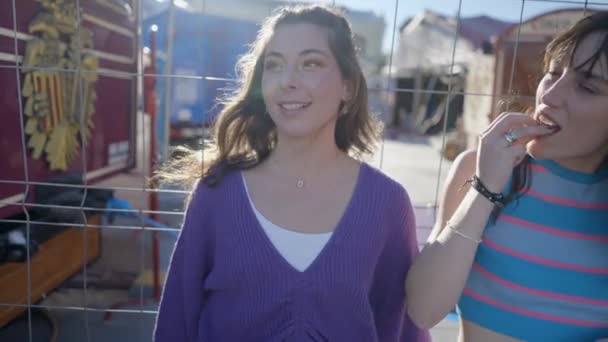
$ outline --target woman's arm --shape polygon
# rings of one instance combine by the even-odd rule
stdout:
[[[455,162],[446,183],[446,188],[439,208],[439,217],[426,245],[410,269],[406,282],[407,304],[408,312],[413,321],[422,328],[428,329],[435,325],[453,309],[459,298],[466,282],[477,248],[477,243],[454,233],[453,229],[444,229],[449,218],[453,227],[466,235],[475,239],[480,239],[489,216],[493,209],[493,204],[473,190],[468,185],[462,186],[475,173],[475,161],[476,155],[474,151],[464,152]]]
[[[465,152],[456,160],[450,172],[440,206],[438,219],[429,240],[420,255],[414,262],[406,281],[406,287],[408,311],[413,321],[420,327],[429,328],[438,323],[456,304],[466,283],[483,231],[494,208],[495,204],[475,190],[464,185],[467,180],[475,174],[489,191],[495,193],[501,192],[511,176],[514,167],[522,160],[526,153],[525,144],[535,136],[551,133],[550,129],[539,125],[527,115],[519,113],[502,113],[481,135],[478,150]]]
[[[208,230],[208,217],[205,213],[209,211],[206,204],[208,192],[204,186],[195,186],[195,190],[187,209],[182,227],[174,248],[165,282],[154,333],[154,341],[159,342],[194,341],[198,333],[198,317],[202,309],[204,281],[211,268],[210,247],[211,240]]]

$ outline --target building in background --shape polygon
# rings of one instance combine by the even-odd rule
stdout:
[[[372,72],[376,71],[379,65],[383,63],[384,59],[382,51],[382,43],[386,25],[384,17],[378,15],[371,11],[366,11],[354,10],[343,6],[339,6],[351,24],[355,39],[360,49],[361,57],[363,63],[367,71]],[[296,5],[310,5],[310,2],[298,1],[258,0],[190,0],[188,2],[193,11],[218,16],[225,16],[249,21],[260,22],[266,17],[271,14],[273,10],[281,6]]]
[[[459,21],[454,18],[441,15],[431,11],[426,10],[404,22],[399,29],[398,49],[390,67],[385,68],[385,75],[390,78],[393,87],[397,89],[391,100],[393,107],[388,124],[394,127],[403,128],[425,134],[437,133],[442,130],[446,117],[448,128],[454,128],[458,118],[462,115],[463,107],[465,83],[469,70],[475,68],[476,59],[479,54],[491,53],[493,38],[512,24],[486,16],[463,18]],[[455,94],[448,97],[448,90]]]
[[[567,29],[584,16],[589,14],[594,10],[582,9],[568,9],[551,11],[525,20],[521,25],[513,24],[500,35],[493,40],[490,53],[476,52],[473,57],[475,67],[471,68],[467,78],[465,90],[468,94],[464,102],[464,117],[462,131],[465,137],[463,148],[474,148],[477,144],[477,135],[505,108],[500,104],[508,101],[523,110],[533,108],[536,86],[543,74],[542,65],[545,46],[556,34]]]
[[[536,85],[542,74],[543,51],[546,45],[558,32],[565,30],[585,15],[594,10],[581,8],[555,10],[524,20],[521,24],[505,22],[486,16],[463,18],[459,21],[427,10],[405,21],[400,28],[399,45],[391,66],[386,66],[383,73],[393,87],[389,101],[392,107],[391,115],[386,120],[389,126],[403,128],[425,134],[434,134],[442,131],[445,123],[450,133],[444,155],[450,159],[464,149],[475,147],[478,134],[503,110],[502,104],[511,103],[521,109],[533,108]]]

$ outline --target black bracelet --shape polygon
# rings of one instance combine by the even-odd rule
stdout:
[[[488,200],[497,206],[502,208],[505,204],[505,196],[501,193],[494,193],[488,190],[486,187],[478,177],[475,174],[471,179],[466,182],[470,183],[472,187]]]

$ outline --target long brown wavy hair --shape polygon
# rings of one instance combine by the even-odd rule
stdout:
[[[358,61],[356,49],[350,25],[343,15],[333,8],[315,5],[281,8],[264,22],[248,52],[237,62],[237,74],[238,86],[234,92],[220,101],[223,108],[213,126],[213,136],[211,142],[206,143],[201,150],[197,151],[182,147],[177,149],[177,156],[163,166],[157,173],[157,181],[176,183],[189,187],[194,182],[201,179],[211,186],[216,185],[229,170],[252,168],[263,162],[270,154],[277,143],[276,126],[267,113],[261,90],[265,50],[276,29],[282,25],[301,23],[307,23],[317,25],[327,30],[329,46],[336,60],[343,78],[352,84],[352,96],[348,103],[342,103],[348,110],[347,114],[338,116],[335,131],[335,143],[339,149],[356,157],[372,152],[381,129],[381,124],[368,110],[367,84]]]
[[[548,73],[551,60],[564,58],[568,58],[571,65],[578,70],[584,70],[588,75],[602,57],[608,61],[608,11],[598,11],[584,18],[579,21],[566,31],[556,36],[546,47],[543,60],[543,71]],[[506,201],[508,203],[517,199],[521,193],[528,189],[531,183],[530,157],[528,155],[519,165],[514,168],[511,185]],[[578,65],[573,65],[574,61],[573,58],[581,42],[591,34],[597,32],[604,32],[606,33],[600,46],[587,60]],[[504,105],[510,111],[514,111],[531,112],[530,104],[525,103],[509,102]],[[493,217],[496,218],[500,213],[500,208],[496,208]],[[608,164],[608,156],[607,154],[603,164]]]

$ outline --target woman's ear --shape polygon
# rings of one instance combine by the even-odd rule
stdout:
[[[344,82],[343,80],[343,86],[342,101],[345,103],[349,103],[352,99],[354,96],[354,87],[353,82],[349,80],[345,80]]]

